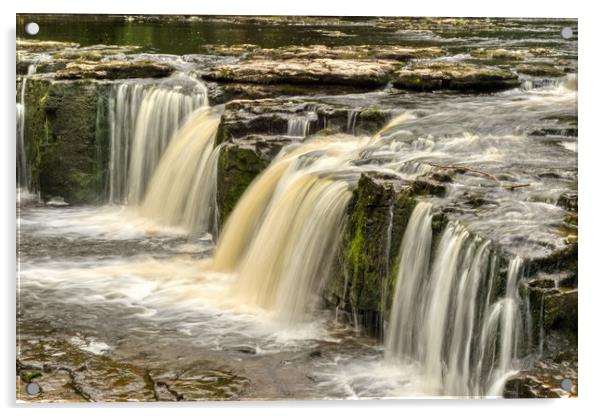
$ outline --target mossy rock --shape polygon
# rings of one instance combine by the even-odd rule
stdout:
[[[32,187],[40,191],[44,199],[60,195],[69,203],[91,203],[101,199],[106,174],[104,170],[108,156],[108,133],[105,127],[99,132],[97,117],[103,114],[103,102],[100,98],[105,88],[96,83],[87,81],[67,82],[56,82],[41,78],[32,78],[27,81],[25,97],[26,108],[25,129],[26,150],[32,178]]]
[[[390,117],[389,113],[376,108],[371,107],[361,111],[358,115],[356,121],[356,132],[371,135],[375,134],[385,126]]]
[[[335,275],[327,284],[327,299],[343,309],[363,317],[368,331],[377,334],[383,331],[380,324],[390,305],[392,279],[394,266],[405,227],[416,202],[410,195],[410,190],[399,186],[399,182],[393,179],[379,177],[378,173],[366,173],[361,176],[348,208],[348,219],[342,242]]]
[[[220,226],[224,224],[237,203],[252,181],[268,166],[269,162],[263,158],[256,150],[251,147],[232,143],[227,143],[221,149],[218,161],[217,184],[217,204],[219,212],[219,220]]]

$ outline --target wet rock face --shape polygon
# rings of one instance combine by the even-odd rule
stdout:
[[[503,393],[503,398],[552,398],[577,397],[577,378],[575,373],[573,377],[559,380],[548,372],[541,371],[542,375],[533,375],[534,371],[532,370],[528,372],[522,372],[517,375],[511,377],[506,384]],[[566,390],[560,387],[561,380],[570,380],[572,388],[570,390]]]
[[[251,182],[266,168],[274,154],[285,144],[286,140],[271,140],[258,137],[251,137],[246,140],[233,143],[227,143],[221,148],[218,164],[217,193],[216,199],[219,212],[219,223],[223,226],[238,201]]]
[[[317,101],[293,99],[267,99],[265,100],[235,100],[226,104],[216,141],[222,145],[218,162],[217,183],[217,204],[220,215],[219,224],[223,225],[236,204],[253,179],[262,172],[277,155],[284,146],[306,139],[302,136],[288,136],[289,121],[297,119],[307,121],[307,135],[333,134],[339,132],[362,134],[373,134],[382,128],[389,118],[389,113],[375,108],[352,110],[356,113],[354,124],[350,124],[351,110],[338,105]]]
[[[574,274],[565,271],[552,274],[540,273],[523,284],[529,300],[530,312],[534,320],[535,337],[538,338],[552,331],[558,331],[565,334],[568,339],[577,334],[578,326],[578,299],[577,280]]]
[[[503,393],[503,397],[510,398],[539,398],[578,397],[578,357],[576,345],[576,334],[573,339],[569,339],[557,332],[552,332],[543,339],[538,351],[536,361],[531,364],[529,369],[522,370],[509,378],[506,382]]]
[[[26,148],[31,169],[33,186],[41,192],[44,199],[55,197],[62,197],[69,203],[86,203],[98,201],[102,193],[108,148],[107,138],[103,136],[101,131],[97,131],[98,98],[102,93],[102,85],[86,81],[70,82],[55,82],[42,78],[32,78],[27,81],[25,95],[26,108],[25,131]]]
[[[89,61],[85,62],[76,62],[67,64],[65,68],[57,71],[55,77],[58,79],[115,79],[140,78],[160,78],[170,76],[175,69],[169,65],[162,63],[150,61],[116,61],[98,62]]]
[[[389,308],[392,295],[391,285],[393,280],[395,259],[397,255],[405,227],[416,202],[410,195],[410,189],[396,178],[389,178],[377,173],[362,174],[348,208],[348,217],[341,248],[334,271],[335,275],[329,280],[326,290],[326,300],[344,313],[348,313],[351,322],[353,313],[361,320],[365,329],[374,334],[380,334],[382,318]]]
[[[450,90],[492,92],[516,87],[520,84],[516,75],[507,70],[494,67],[478,66],[472,64],[435,62],[431,63],[409,65],[396,72],[393,81],[394,88],[423,91],[444,90]]]
[[[255,59],[233,64],[221,66],[205,75],[205,78],[213,81],[264,84],[336,84],[362,86],[378,86],[387,84],[390,74],[396,67],[395,62],[382,60],[366,61],[335,59],[293,59],[282,61],[263,59]]]

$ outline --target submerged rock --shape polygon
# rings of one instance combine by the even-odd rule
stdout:
[[[205,75],[207,79],[216,81],[227,82],[267,84],[347,84],[361,86],[378,86],[385,85],[389,79],[389,75],[396,67],[395,62],[382,60],[366,61],[335,59],[293,59],[282,61],[263,59],[255,59],[233,64],[221,66]]]
[[[103,62],[75,62],[67,64],[65,68],[57,71],[55,77],[58,79],[84,79],[88,78],[97,79],[116,79],[139,78],[157,78],[166,77],[172,74],[175,69],[171,66],[164,63],[149,61],[125,61],[114,60]]]
[[[462,63],[433,62],[435,63],[424,63],[411,65],[400,70],[394,74],[393,84],[396,88],[422,91],[445,90],[453,90],[483,92],[492,92],[516,87],[520,85],[517,76],[510,71],[500,68]]]

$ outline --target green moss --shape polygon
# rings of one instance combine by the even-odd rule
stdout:
[[[68,203],[90,203],[101,199],[105,176],[101,172],[105,168],[108,150],[107,131],[99,135],[97,121],[99,101],[99,84],[87,81],[71,82],[57,82],[35,77],[27,80],[25,95],[25,139],[28,162],[31,170],[32,185],[35,190],[39,190],[44,198],[62,195]],[[105,157],[98,157],[100,151]]]
[[[43,375],[41,372],[37,371],[22,371],[20,374],[21,379],[26,383],[31,383],[34,379],[42,376]]]
[[[396,272],[396,260],[404,231],[416,201],[405,190],[397,191],[391,182],[363,175],[358,184],[348,210],[349,218],[343,239],[340,259],[341,269],[333,278],[328,287],[331,299],[338,299],[350,309],[366,317],[378,317],[386,314],[390,306]],[[378,332],[378,328],[367,328],[372,331]],[[372,320],[377,326],[380,319]]]
[[[220,220],[220,226],[224,224],[227,219],[242,195],[256,176],[266,168],[268,164],[254,149],[242,147],[234,144],[227,144],[222,149],[218,161],[218,171],[217,202]]]
[[[367,260],[365,252],[365,240],[363,232],[363,227],[365,222],[363,210],[355,211],[352,217],[352,222],[355,229],[354,235],[350,243],[345,257],[352,270],[351,278],[352,286],[356,288],[363,285],[361,281],[364,275]]]

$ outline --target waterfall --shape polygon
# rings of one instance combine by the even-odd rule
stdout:
[[[309,133],[310,122],[309,118],[305,117],[295,117],[288,119],[287,132],[287,136],[294,137],[306,137]]]
[[[417,298],[420,294],[421,285],[424,281],[427,273],[430,257],[432,233],[431,226],[432,215],[430,203],[419,202],[414,209],[406,228],[401,245],[399,266],[389,325],[390,330],[385,339],[385,357],[387,361],[394,361],[402,357],[415,355],[419,348],[419,342],[416,336],[422,324],[418,318],[418,311],[415,305],[421,303]]]
[[[194,110],[208,105],[206,87],[198,82],[192,94],[186,94],[179,88],[167,85],[149,85],[137,83],[124,83],[114,87],[109,101],[110,135],[111,145],[109,167],[109,203],[128,203],[136,205],[142,202],[150,179],[164,152],[176,131]]]
[[[317,297],[332,265],[344,227],[345,209],[352,195],[348,179],[340,174],[340,168],[355,156],[362,143],[334,142],[315,140],[291,149],[283,156],[276,159],[269,168],[250,185],[226,223],[217,246],[213,267],[215,271],[235,273],[238,278],[232,294],[245,303],[255,305],[272,313],[280,322],[297,322],[307,318],[307,313],[317,301]]]
[[[16,105],[17,124],[16,141],[17,163],[17,188],[30,188],[30,174],[27,159],[27,150],[25,140],[25,119],[26,113],[25,94],[28,77],[36,73],[36,65],[32,64],[28,66],[27,75],[22,78],[21,91],[20,89],[19,101]]]
[[[292,182],[272,204],[254,238],[240,266],[237,293],[249,302],[267,309],[273,309],[281,319],[291,321],[301,318],[311,300],[310,295],[317,293],[321,284],[328,273],[342,228],[344,210],[351,195],[345,182],[325,180],[309,175],[305,175]]]
[[[355,134],[355,129],[357,117],[360,112],[359,110],[348,110],[347,115],[347,121],[346,132],[350,134]]]
[[[522,326],[519,304],[520,300],[518,290],[518,282],[521,276],[523,259],[517,256],[510,263],[508,267],[505,297],[494,304],[491,310],[492,322],[499,320],[501,342],[497,367],[493,373],[492,382],[487,392],[488,395],[494,396],[498,396],[502,393],[505,381],[513,373],[513,361],[517,356],[517,344]]]
[[[121,203],[126,202],[127,190],[127,176],[129,153],[129,149],[135,130],[137,114],[142,102],[145,86],[141,84],[130,84],[126,83],[114,87],[109,101],[110,133],[109,185],[109,203]]]
[[[418,363],[423,370],[425,388],[431,395],[462,396],[499,396],[505,380],[512,370],[513,360],[516,356],[520,318],[517,283],[520,277],[521,261],[517,258],[510,263],[505,294],[503,298],[491,304],[497,260],[491,249],[490,241],[473,236],[459,223],[449,223],[441,236],[431,265],[430,255],[432,236],[431,223],[432,217],[430,204],[422,202],[415,207],[407,226],[400,249],[399,269],[388,329],[385,339],[385,360],[394,365],[401,362]]]
[[[191,232],[214,231],[212,227],[216,225],[215,216],[215,205],[217,170],[217,162],[219,155],[219,148],[214,148],[216,135],[222,113],[215,109],[201,108],[195,112],[173,137],[153,174],[148,186],[148,191],[140,207],[140,212],[162,224],[183,227]]]
[[[24,134],[25,134],[25,106],[21,103],[16,103],[16,119],[17,125],[16,132],[17,172],[17,188],[27,188],[29,180],[27,159]]]

